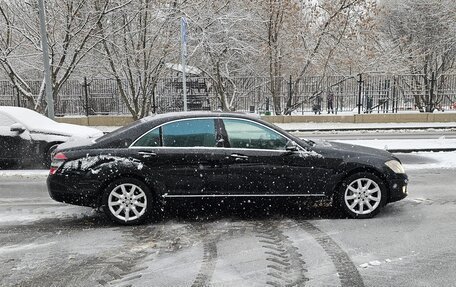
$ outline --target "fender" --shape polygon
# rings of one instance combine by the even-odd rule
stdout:
[[[95,185],[100,194],[102,194],[103,189],[112,181],[121,177],[133,177],[143,181],[158,195],[164,193],[165,187],[163,183],[159,182],[154,171],[137,159],[131,157],[127,158],[108,155],[99,155],[95,156],[88,156],[79,159],[66,162],[62,170],[69,171],[83,175],[84,180]]]

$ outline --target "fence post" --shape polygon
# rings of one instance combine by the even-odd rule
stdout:
[[[362,78],[362,74],[360,73],[361,74],[357,74],[359,75],[358,86],[358,114],[361,114],[361,108],[362,102],[361,104],[362,90],[362,85],[363,81]]]
[[[290,74],[289,78],[288,89],[288,96],[287,105],[287,109],[285,114],[287,115],[291,115],[292,97],[292,77]]]
[[[17,87],[13,87],[14,90],[16,90],[17,104],[18,107],[21,107],[20,100],[20,93],[18,88]]]
[[[157,83],[154,84],[152,91],[152,113],[155,114],[156,114],[156,87],[158,83],[158,79],[157,78]]]
[[[397,106],[396,89],[396,77],[394,74],[393,78],[392,95],[392,113],[397,113]]]
[[[87,82],[87,77],[84,77],[84,85],[83,83],[85,98],[85,102],[86,100],[85,106],[87,121],[87,125],[89,125],[89,105],[88,88],[89,84]]]
[[[431,77],[430,93],[429,98],[429,106],[430,112],[433,112],[434,108],[433,99],[434,89],[436,80],[435,79],[435,72],[432,72]]]

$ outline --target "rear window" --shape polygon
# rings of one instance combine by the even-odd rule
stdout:
[[[127,130],[130,129],[135,126],[139,125],[144,122],[142,120],[138,120],[138,121],[133,122],[126,125],[122,127],[104,135],[96,139],[95,142],[101,142],[106,140],[110,140],[117,137],[122,134]]]

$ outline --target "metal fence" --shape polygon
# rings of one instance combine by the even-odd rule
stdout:
[[[404,75],[365,74],[352,76],[310,76],[297,79],[287,78],[275,78],[275,87],[282,110],[291,105],[294,114],[313,113],[318,105],[322,112],[327,109],[327,96],[330,92],[334,95],[333,105],[336,113],[350,111],[366,113],[385,113],[412,110],[416,110],[416,97],[430,97],[438,109],[447,110],[456,108],[456,75],[443,75],[436,79],[427,79],[422,75]],[[86,85],[83,81],[69,80],[62,87],[55,101],[55,115],[70,115],[129,114],[127,107],[120,96],[117,84],[114,79],[92,79]],[[235,110],[262,113],[273,110],[272,103],[271,80],[267,77],[237,77],[223,83],[224,91]],[[221,108],[221,102],[215,88],[216,83],[211,78],[197,77],[189,77],[186,84],[187,90],[187,105],[189,110],[216,110]],[[164,78],[158,80],[154,90],[150,92],[151,102],[156,104],[152,109],[159,113],[183,110],[183,94],[181,78]],[[24,106],[25,102],[9,81],[0,81],[0,105]],[[34,95],[39,93],[41,81],[28,81]]]

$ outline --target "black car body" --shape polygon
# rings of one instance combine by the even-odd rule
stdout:
[[[102,131],[84,126],[61,123],[56,122],[35,111],[26,108],[6,106],[0,106],[0,168],[12,165],[17,165],[42,164],[49,166],[51,159],[51,153],[54,147],[61,143],[68,141],[71,137],[94,138],[99,137],[103,135]]]
[[[146,218],[158,204],[158,199],[221,197],[283,197],[331,199],[351,216],[357,218],[373,217],[387,202],[398,201],[407,195],[407,177],[399,160],[387,151],[338,143],[308,141],[297,138],[273,125],[249,115],[232,113],[190,112],[164,114],[142,119],[93,141],[73,142],[58,146],[47,182],[50,195],[55,200],[72,204],[96,207],[103,206],[108,216],[119,223],[130,224],[139,222]]]

